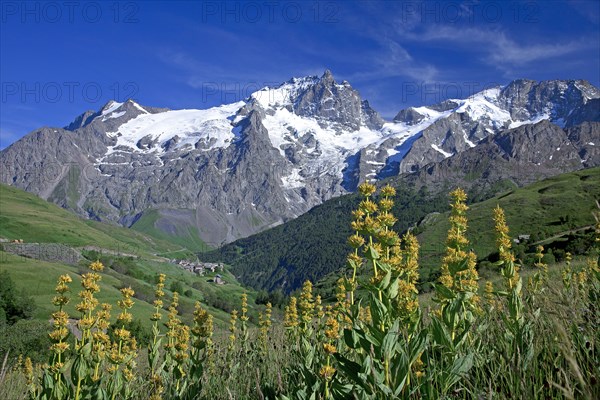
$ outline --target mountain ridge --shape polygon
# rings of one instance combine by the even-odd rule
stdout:
[[[172,215],[193,221],[201,240],[211,246],[217,246],[295,218],[328,199],[354,191],[358,183],[367,180],[377,181],[402,173],[417,172],[429,164],[442,161],[476,146],[486,138],[508,129],[547,120],[568,128],[587,120],[600,120],[600,111],[596,109],[600,91],[585,81],[514,81],[505,87],[488,89],[465,99],[450,99],[431,107],[413,107],[399,112],[394,121],[385,121],[347,81],[337,83],[328,69],[321,77],[293,78],[279,85],[258,90],[242,101],[202,110],[173,110],[143,106],[131,100],[122,103],[111,101],[96,112],[86,111],[64,128],[42,128],[32,132],[0,153],[1,181],[34,193],[84,217],[131,226],[149,210],[158,210],[158,226],[168,226]]]

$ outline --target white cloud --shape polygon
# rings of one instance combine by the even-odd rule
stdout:
[[[489,64],[497,66],[503,69],[511,68],[564,56],[593,47],[598,44],[582,39],[551,43],[535,42],[525,43],[524,41],[518,42],[512,39],[503,31],[499,29],[494,30],[477,28],[462,28],[446,25],[438,25],[428,27],[419,33],[406,30],[402,27],[397,29],[399,36],[405,40],[420,42],[433,42],[446,43],[448,47],[456,46],[457,49],[474,51],[482,54],[481,60]]]
[[[405,48],[395,41],[388,38],[379,38],[380,48],[365,58],[367,70],[355,73],[347,77],[350,82],[354,81],[391,78],[399,77],[418,81],[431,82],[437,79],[439,72],[437,68],[433,65],[416,60],[411,55]]]
[[[505,35],[501,35],[493,46],[496,51],[488,52],[488,60],[494,63],[504,64],[509,63],[517,66],[548,59],[567,55],[586,48],[587,46],[581,42],[574,42],[547,44],[540,43],[531,45],[521,45],[509,39]]]

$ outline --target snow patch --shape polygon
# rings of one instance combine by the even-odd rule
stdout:
[[[439,112],[435,110],[430,109],[424,106],[420,106],[422,107],[413,107],[413,110],[424,116],[428,119],[437,119],[445,116],[449,113],[445,112]]]
[[[104,107],[101,113],[102,116],[105,115],[109,114],[116,110],[124,104],[122,103],[117,102],[113,100],[112,100]]]
[[[452,111],[443,112],[423,111],[426,115],[424,120],[414,126],[399,122],[385,123],[380,130],[373,130],[363,126],[358,131],[337,131],[327,126],[323,127],[314,119],[297,115],[281,105],[284,97],[280,96],[278,101],[270,103],[272,112],[267,114],[262,122],[267,130],[271,144],[285,157],[287,148],[299,148],[301,152],[312,155],[304,161],[304,176],[321,176],[327,174],[344,178],[343,170],[348,167],[347,160],[361,150],[367,148],[366,155],[374,154],[373,148],[377,148],[388,140],[392,139],[396,141],[394,145],[396,149],[401,148],[403,143],[412,143],[414,138],[418,137],[424,129],[439,119],[448,116]],[[284,187],[294,188],[302,185],[305,179],[300,177],[294,172],[289,176],[281,179]],[[388,150],[387,164],[392,159],[399,161],[405,156],[409,148],[400,150]],[[305,135],[312,136],[316,143],[314,147],[308,148],[302,143],[302,139]],[[366,161],[370,164],[384,167],[386,163]]]
[[[300,169],[294,168],[290,174],[290,175],[281,178],[282,182],[282,186],[287,189],[299,188],[304,186],[304,180],[300,174]]]
[[[104,122],[108,119],[110,119],[117,118],[122,116],[127,112],[125,111],[122,111],[118,112],[114,112],[107,114],[102,118],[102,122]]]
[[[509,129],[517,128],[518,127],[529,124],[535,124],[543,120],[549,120],[551,115],[547,114],[541,114],[531,119],[522,121],[515,121],[513,122],[509,125]]]
[[[488,89],[475,94],[465,100],[456,99],[451,100],[459,104],[459,107],[455,109],[455,113],[467,113],[472,120],[488,119],[498,128],[506,122],[511,121],[511,116],[507,111],[499,107],[496,102],[500,93],[500,87]]]
[[[318,81],[318,77],[306,77],[304,78],[294,78],[290,81],[276,87],[266,87],[251,94],[251,98],[257,101],[263,108],[276,107],[280,107],[292,104],[293,99],[295,99],[296,95],[303,90],[314,84]]]
[[[465,141],[468,146],[472,148],[476,146],[474,143],[469,140],[465,132],[463,135]]]
[[[133,101],[131,101],[132,105],[139,110],[146,114],[149,114],[149,112],[142,107],[140,105]]]
[[[446,158],[451,157],[453,154],[445,151],[435,144],[431,144],[431,147],[435,150],[442,154]]]
[[[193,146],[201,139],[207,143],[212,143],[207,150],[222,147],[227,147],[235,137],[229,117],[233,116],[244,104],[243,101],[204,110],[176,110],[153,114],[148,113],[142,114],[120,126],[117,131],[106,133],[112,137],[118,137],[115,146],[110,147],[106,155],[111,154],[117,146],[125,146],[137,152],[165,151],[160,147],[175,136],[179,136],[179,142],[175,144],[175,149],[186,145]],[[139,140],[148,136],[151,141],[156,141],[156,148],[142,150],[137,147]]]

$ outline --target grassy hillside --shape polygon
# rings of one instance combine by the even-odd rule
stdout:
[[[596,200],[600,198],[600,168],[592,168],[551,178],[526,187],[509,191],[482,202],[470,204],[467,212],[468,224],[467,236],[478,258],[478,269],[481,277],[495,282],[500,279],[497,268],[491,265],[497,260],[493,214],[493,209],[498,205],[504,209],[511,236],[516,239],[520,235],[530,235],[530,240],[513,245],[516,257],[530,268],[534,262],[533,256],[536,244],[542,244],[545,248],[545,262],[563,261],[565,250],[575,255],[586,255],[593,245],[594,231],[592,225],[595,221],[592,212],[597,211]],[[446,250],[446,239],[449,226],[449,211],[430,213],[422,219],[418,226],[411,230],[416,234],[420,245],[419,265],[421,300],[426,302],[430,301],[430,284],[438,278],[440,265]],[[335,298],[335,292],[339,271],[332,271],[321,278],[315,285],[316,290],[325,299],[330,301]],[[525,268],[522,272],[524,277],[531,274],[533,270]],[[368,275],[368,269],[361,272]]]
[[[229,318],[228,311],[239,307],[238,303],[242,293],[248,293],[250,302],[254,302],[257,292],[244,288],[238,284],[234,276],[227,271],[219,272],[227,284],[217,285],[211,282],[216,273],[203,276],[198,276],[184,270],[173,264],[156,262],[142,259],[135,260],[104,255],[99,257],[106,267],[102,275],[101,291],[97,296],[101,302],[108,302],[114,305],[120,297],[119,288],[131,286],[135,291],[135,314],[145,326],[150,327],[149,317],[153,310],[151,303],[154,299],[154,282],[158,272],[167,274],[166,286],[167,298],[171,296],[171,289],[177,285],[181,290],[179,309],[185,320],[190,321],[195,301],[200,300],[211,312],[220,326],[225,326]],[[51,303],[58,275],[69,274],[74,280],[71,290],[71,295],[76,297],[80,289],[78,276],[88,271],[83,262],[79,267],[30,259],[0,251],[0,270],[8,271],[19,290],[24,289],[34,300],[36,304],[35,318],[48,320],[55,307]],[[77,302],[76,298],[67,307],[68,314],[77,317],[74,307]]]
[[[8,239],[22,239],[27,242],[54,243],[61,243],[75,247],[87,246],[91,245],[125,253],[138,254],[148,254],[156,252],[167,252],[177,250],[181,247],[167,241],[153,238],[119,226],[83,219],[61,208],[34,195],[7,185],[0,184],[0,237]]]
[[[548,248],[549,243],[570,235],[570,243],[574,244],[577,235],[585,232],[585,227],[592,225],[594,221],[592,213],[596,208],[596,200],[600,198],[600,168],[594,168],[566,174],[541,181],[526,187],[508,192],[479,203],[471,204],[467,215],[469,222],[467,234],[473,248],[480,260],[490,257],[496,251],[492,215],[492,209],[498,205],[505,210],[507,222],[511,230],[512,237],[516,238],[520,235],[530,235],[530,240],[516,247],[521,256],[535,243],[544,242]],[[426,275],[439,267],[445,248],[445,239],[449,226],[447,213],[429,215],[415,231],[421,244],[421,266]]]
[[[350,249],[346,242],[350,232],[351,211],[359,204],[357,196],[349,195],[330,200],[292,221],[261,233],[234,242],[214,251],[198,255],[202,259],[213,261],[220,260],[232,265],[232,269],[242,282],[256,288],[271,290],[283,287],[288,292],[297,289],[306,278],[315,282],[330,274],[335,274],[345,266],[345,258]],[[491,210],[497,203],[506,208],[508,222],[515,236],[519,234],[529,234],[536,240],[550,237],[558,233],[585,226],[593,222],[591,211],[594,206],[594,198],[600,198],[600,168],[594,168],[549,179],[522,189],[507,190],[508,184],[499,184],[497,189],[504,191],[501,195],[483,202],[471,204],[469,237],[477,254],[482,258],[489,256],[493,249],[493,225]],[[421,222],[415,230],[423,246],[421,250],[422,267],[421,274],[424,281],[434,280],[445,246],[445,238],[448,227],[447,213],[449,201],[445,192],[434,196],[423,190],[417,191],[399,181],[393,212],[398,219],[395,230],[403,232]],[[470,199],[481,200],[481,193],[470,193]]]
[[[157,227],[157,222],[161,217],[158,210],[149,210],[144,212],[140,218],[130,227],[135,230],[146,234],[153,237],[179,245],[184,249],[195,251],[206,251],[211,248],[203,241],[199,237],[197,228],[192,224],[182,224],[173,227],[173,231],[169,234],[158,228]],[[178,254],[173,253],[175,257]]]
[[[0,237],[11,240],[20,238],[26,243],[60,243],[76,249],[85,257],[77,266],[28,258],[5,252],[0,242],[0,270],[8,271],[18,289],[25,289],[33,298],[37,306],[35,317],[46,321],[53,310],[51,301],[56,280],[59,275],[69,273],[73,278],[72,296],[78,293],[79,275],[87,271],[87,265],[93,260],[100,259],[107,267],[104,272],[99,299],[114,304],[120,295],[118,289],[130,286],[136,291],[136,315],[144,324],[149,325],[148,318],[151,313],[155,281],[158,273],[167,274],[166,290],[169,297],[173,287],[181,292],[180,310],[186,319],[191,318],[194,302],[199,300],[209,307],[219,325],[224,326],[229,318],[228,311],[238,307],[241,293],[248,292],[250,302],[254,302],[257,293],[241,286],[233,275],[226,270],[200,276],[187,271],[155,255],[185,254],[178,245],[118,226],[82,219],[60,208],[33,195],[3,184],[0,188]],[[217,285],[211,281],[218,272],[227,284]],[[67,310],[74,316],[74,300]],[[93,246],[93,251],[80,249]]]

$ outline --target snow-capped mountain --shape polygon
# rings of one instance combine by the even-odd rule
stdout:
[[[562,128],[568,128],[586,121],[600,121],[600,110],[597,102],[600,97],[600,90],[585,81],[551,81],[537,82],[529,80],[517,80],[504,87],[496,87],[477,93],[466,99],[451,99],[430,107],[410,108],[402,111],[395,117],[395,121],[405,121],[409,123],[421,123],[435,117],[436,121],[420,131],[420,138],[412,145],[410,150],[399,165],[400,172],[417,171],[423,164],[423,159],[432,162],[440,161],[475,145],[489,135],[524,125],[537,123],[543,120],[548,120]],[[584,118],[577,116],[583,112],[589,113]],[[586,111],[590,108],[595,111]]]
[[[242,101],[205,110],[171,110],[142,106],[131,100],[121,103],[110,101],[100,111],[87,111],[65,128],[42,128],[31,133],[0,153],[1,181],[38,194],[87,217],[114,221],[129,226],[150,210],[158,211],[154,225],[165,232],[176,232],[184,225],[198,230],[203,240],[214,245],[251,234],[299,215],[330,198],[354,190],[360,181],[380,179],[403,172],[419,170],[424,165],[442,160],[475,146],[485,138],[511,128],[547,120],[563,128],[569,128],[582,122],[600,120],[600,91],[585,81],[514,81],[505,87],[491,88],[464,99],[447,100],[437,105],[404,109],[391,121],[384,121],[348,82],[337,83],[328,70],[322,76],[295,78],[276,87],[266,87]]]

